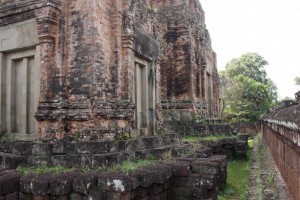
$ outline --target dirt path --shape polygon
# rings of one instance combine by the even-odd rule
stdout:
[[[251,200],[293,200],[287,191],[286,186],[274,162],[273,161],[269,151],[265,146],[261,138],[262,137],[257,137],[254,142],[253,151],[252,165],[249,180],[248,199]]]

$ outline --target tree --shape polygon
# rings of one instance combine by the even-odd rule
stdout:
[[[243,75],[243,76],[251,78],[259,82],[266,84],[268,81],[266,72],[264,68],[268,63],[263,57],[256,53],[246,53],[248,54],[244,54],[239,58],[235,58],[230,61],[226,66],[226,71],[227,75],[231,78],[233,78],[239,75]]]
[[[294,80],[296,85],[299,86],[300,86],[300,77],[295,77],[295,79]]]
[[[264,58],[256,53],[247,53],[238,58],[232,59],[226,66],[225,70],[220,72],[221,88],[221,96],[223,100],[222,116],[232,122],[254,122],[260,119],[277,101],[277,88],[273,81],[267,78],[267,74],[264,68],[268,63]]]

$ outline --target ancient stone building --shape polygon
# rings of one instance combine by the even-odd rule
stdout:
[[[213,118],[219,116],[219,106],[218,75],[216,65],[216,57],[211,48],[210,36],[205,27],[204,12],[198,0],[0,0],[0,54],[1,74],[0,79],[1,103],[1,134],[15,133],[48,138],[62,138],[72,135],[78,135],[90,138],[100,139],[126,133],[143,134],[155,134],[171,114],[176,120],[191,119],[195,117],[208,117]]]

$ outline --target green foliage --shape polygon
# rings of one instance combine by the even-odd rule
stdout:
[[[115,140],[128,140],[133,139],[132,135],[130,134],[132,133],[126,132],[118,134],[115,135]]]
[[[287,96],[281,99],[281,102],[284,101],[290,100],[293,101],[295,100]]]
[[[209,136],[205,137],[200,137],[197,135],[189,135],[191,136],[187,136],[183,138],[182,137],[182,141],[189,142],[196,142],[203,141],[212,140],[216,140],[225,138],[229,138],[228,136],[222,135]]]
[[[299,86],[300,86],[300,77],[295,77],[295,79],[294,80],[296,85]]]
[[[223,107],[222,109],[224,118],[231,122],[254,122],[259,120],[270,108],[274,106],[277,101],[277,88],[273,81],[267,78],[267,75],[264,66],[268,64],[266,60],[256,53],[243,54],[239,59],[234,59],[227,64],[225,71],[220,72],[221,89],[222,91]]]
[[[248,196],[248,185],[249,183],[248,178],[250,174],[251,169],[252,153],[253,144],[253,140],[248,140],[248,147],[247,158],[236,158],[232,160],[229,161],[227,167],[227,172],[228,174],[226,188],[218,192],[218,199],[223,200],[228,200],[235,199],[246,200]]]
[[[111,172],[120,171],[126,173],[128,173],[135,170],[136,169],[143,167],[147,165],[152,164],[155,162],[155,159],[148,159],[144,160],[142,159],[138,159],[134,161],[126,161],[120,164],[118,164],[108,167],[105,171]]]
[[[58,166],[50,167],[45,164],[42,164],[42,165],[38,167],[26,166],[19,167],[18,166],[17,171],[24,175],[26,175],[32,173],[38,175],[36,176],[40,176],[49,172],[54,172],[52,173],[57,174],[67,172],[74,170],[74,168],[68,168],[60,166]]]
[[[226,66],[226,72],[229,77],[235,77],[239,75],[254,79],[255,81],[260,82],[266,84],[268,80],[266,77],[266,72],[264,68],[268,63],[263,57],[256,53],[246,53],[248,54],[243,54],[240,58],[236,59],[236,58],[232,59]]]

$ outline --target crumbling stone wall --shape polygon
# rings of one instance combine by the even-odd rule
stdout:
[[[246,133],[252,136],[255,136],[259,131],[260,133],[260,123],[233,123],[235,124],[231,124],[233,131],[237,133]]]
[[[183,159],[172,162],[163,162],[151,165],[126,173],[119,172],[115,173],[107,173],[93,172],[85,173],[79,170],[75,170],[68,172],[64,172],[57,174],[51,172],[41,175],[37,175],[33,173],[24,176],[13,170],[0,172],[0,180],[1,186],[0,197],[4,199],[10,199],[14,200],[23,199],[97,199],[101,200],[144,199],[167,199],[174,200],[205,199],[217,199],[217,192],[219,188],[224,188],[226,182],[227,176],[226,170],[227,166],[226,156],[213,156],[210,158],[188,159]]]
[[[167,119],[170,112],[173,116],[176,111],[180,116],[174,116],[175,120],[184,119],[186,120],[195,117],[219,117],[219,91],[218,76],[216,66],[216,57],[211,48],[211,43],[209,34],[205,27],[204,12],[198,1],[169,1],[164,2],[158,1],[154,6],[161,7],[158,12],[159,26],[159,39],[161,46],[162,55],[161,62],[161,88],[162,106],[164,110],[163,114]]]
[[[300,133],[300,125],[299,121],[300,117],[300,105],[288,104],[285,101],[285,104],[272,111],[263,118],[261,125],[261,129],[264,138],[269,148],[274,160],[286,183],[290,192],[296,200],[300,200]]]
[[[227,155],[216,155],[212,153],[224,146],[233,146],[234,140],[214,141],[210,148],[194,143],[177,143],[177,134],[166,134],[162,136],[143,137],[136,140],[110,141],[89,141],[69,142],[59,141],[52,143],[39,143],[19,141],[1,142],[0,147],[0,170],[0,181],[1,187],[0,198],[9,199],[78,199],[92,198],[113,200],[111,199],[179,199],[183,200],[194,199],[217,199],[217,191],[225,187],[227,176]],[[137,169],[126,172],[119,171],[109,172],[105,167],[137,159],[148,159],[153,156],[158,159],[153,163]],[[58,166],[65,167],[66,171],[56,172],[51,171],[40,174],[32,171],[24,176],[13,169],[24,166]],[[248,146],[244,143],[244,149]]]
[[[218,76],[216,66],[216,57],[211,48],[209,33],[205,28],[204,13],[199,2],[195,0],[176,0],[172,1],[140,0],[121,1],[117,0],[84,0],[80,1],[64,0],[48,0],[44,1],[22,0],[12,0],[8,1],[0,1],[0,26],[7,26],[26,19],[36,20],[37,38],[40,54],[40,91],[38,107],[35,116],[39,123],[37,136],[47,139],[61,139],[78,134],[87,139],[112,139],[117,135],[130,133],[135,136],[152,134],[160,128],[167,113],[177,110],[176,119],[190,119],[194,117],[218,117],[219,107]],[[7,51],[0,52],[5,56]]]

